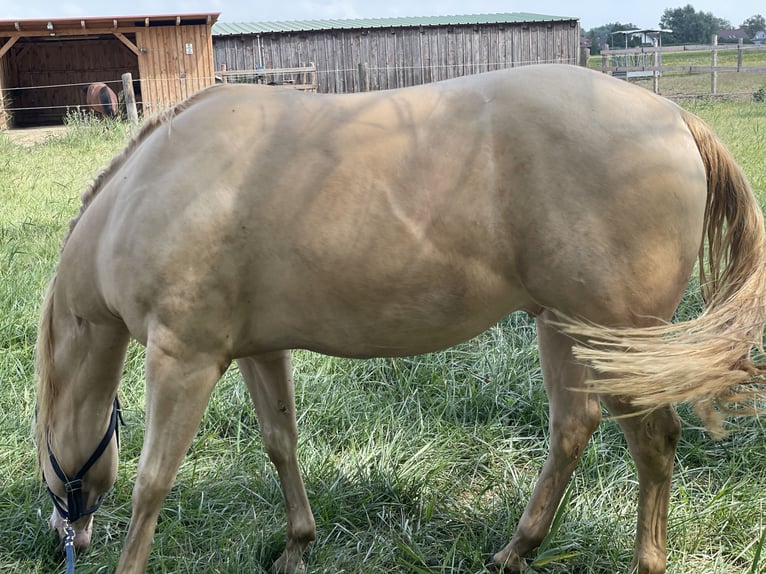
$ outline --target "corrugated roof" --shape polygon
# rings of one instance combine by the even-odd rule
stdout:
[[[149,15],[115,16],[68,18],[24,19],[0,19],[0,36],[17,35],[31,35],[36,34],[53,36],[60,32],[72,33],[79,32],[86,36],[92,30],[107,31],[111,30],[124,31],[129,28],[146,27],[157,25],[177,25],[212,24],[220,15],[219,11],[210,13],[188,13],[165,15]]]
[[[526,13],[499,13],[497,14],[487,14],[382,18],[326,20],[308,20],[242,23],[217,22],[213,25],[212,32],[214,36],[242,35],[279,32],[293,32],[340,29],[364,29],[432,26],[543,22],[576,20],[580,18],[555,16]]]

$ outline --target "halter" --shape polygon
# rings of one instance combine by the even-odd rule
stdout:
[[[95,463],[103,454],[111,441],[112,437],[116,435],[119,446],[118,420],[124,426],[119,399],[115,397],[113,408],[108,429],[101,441],[90,457],[72,479],[64,472],[54,456],[50,444],[49,436],[46,437],[48,454],[53,469],[56,475],[64,484],[67,497],[65,508],[62,504],[63,500],[56,495],[46,483],[47,490],[56,509],[65,522],[65,551],[69,535],[67,528],[72,529],[70,525],[84,516],[94,513],[99,507],[104,497],[103,493],[92,507],[85,508],[82,492],[82,480],[85,475]]]

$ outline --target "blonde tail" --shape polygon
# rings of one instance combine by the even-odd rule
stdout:
[[[606,328],[568,319],[562,320],[562,329],[588,344],[575,346],[575,356],[592,367],[600,376],[592,384],[593,392],[627,396],[636,406],[650,408],[690,401],[713,436],[724,435],[720,411],[741,414],[760,412],[754,405],[766,399],[765,368],[752,362],[751,354],[755,348],[762,351],[763,327],[766,320],[766,237],[761,209],[747,181],[732,156],[704,122],[695,116],[684,112],[684,119],[696,142],[708,175],[708,192],[704,223],[705,235],[699,257],[701,288],[707,307],[700,317],[686,322],[646,328]]]

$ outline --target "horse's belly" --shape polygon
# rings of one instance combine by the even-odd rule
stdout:
[[[344,300],[340,298],[317,301],[315,292],[301,301],[287,297],[264,308],[255,310],[243,339],[245,346],[254,346],[259,349],[286,348],[302,348],[331,355],[352,357],[409,356],[447,348],[476,336],[516,309],[533,309],[523,290],[505,284],[502,289],[465,293],[461,296],[438,289],[416,292],[404,297],[394,295],[382,301],[372,293],[367,301]]]

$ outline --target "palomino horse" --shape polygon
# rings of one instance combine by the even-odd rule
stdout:
[[[146,402],[145,435],[132,498],[132,517],[117,571],[131,574],[145,569],[158,514],[197,429],[214,385],[235,359],[256,407],[266,448],[279,473],[287,511],[287,542],[274,571],[288,573],[304,570],[302,552],[315,537],[315,526],[296,457],[297,428],[289,349],[297,348],[354,358],[413,355],[444,348],[474,336],[515,309],[536,316],[544,383],[549,397],[551,448],[533,495],[509,544],[493,556],[493,564],[515,572],[546,534],[576,464],[600,418],[600,399],[619,419],[638,469],[639,503],[633,571],[656,574],[666,569],[666,530],[671,474],[681,424],[671,405],[681,400],[699,400],[700,411],[713,426],[717,402],[737,399],[730,390],[758,389],[748,352],[761,342],[766,284],[764,229],[758,203],[733,159],[702,121],[643,89],[579,68],[549,65],[495,72],[400,90],[340,96],[314,95],[255,86],[225,85],[208,88],[163,117],[151,120],[85,193],[79,216],[73,220],[44,304],[38,344],[38,447],[41,466],[56,505],[51,522],[62,534],[68,518],[80,549],[89,543],[92,513],[116,476],[115,397],[130,336],[146,346]],[[668,325],[699,256],[702,261],[707,312],[690,323]]]
[[[118,99],[114,91],[104,83],[93,83],[83,87],[86,98],[87,107],[94,112],[109,118],[115,118],[119,115]]]

